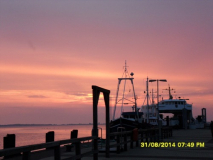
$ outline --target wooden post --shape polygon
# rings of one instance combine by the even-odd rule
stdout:
[[[137,139],[136,143],[136,147],[140,146],[139,145],[139,141]]]
[[[124,134],[124,144],[125,142],[124,147],[124,151],[127,151],[127,134]]]
[[[58,146],[54,147],[54,160],[61,160],[60,146],[59,144]]]
[[[73,139],[78,138],[78,130],[73,130],[71,131],[71,135],[70,139]]]
[[[159,138],[163,139],[164,137],[163,138],[164,134],[164,129],[161,129],[161,137]]]
[[[81,144],[82,143],[78,142],[76,143],[75,144],[75,150],[76,156],[81,155]],[[81,158],[77,158],[77,160],[81,160]]]
[[[104,98],[106,109],[106,157],[109,158],[110,156],[110,145],[109,147],[110,143],[110,123],[109,125],[110,121],[110,114],[109,114],[110,112],[109,107],[110,109],[109,104],[109,93],[104,92]]]
[[[46,133],[46,143],[51,142],[55,141],[54,140],[54,131],[50,131]],[[53,149],[51,147],[49,148],[45,148],[48,149]]]
[[[7,136],[3,138],[4,144],[4,148],[3,146],[4,149],[13,148],[15,147],[15,141],[16,137],[15,134],[7,134]],[[5,159],[10,158],[14,155],[10,155],[8,156],[4,156]]]
[[[137,135],[136,138],[137,136],[136,143],[136,147],[140,146],[139,145],[138,133]]]
[[[150,132],[150,141],[153,142],[154,142],[154,137],[155,131],[152,129]]]
[[[100,93],[101,92],[96,89],[93,89],[93,135],[91,136],[94,136],[98,138],[98,113],[97,109],[98,101]],[[93,148],[96,152],[98,149],[98,141],[99,140],[95,139],[93,141]],[[98,153],[94,153],[93,156],[94,160],[98,160]]]
[[[152,130],[152,141],[155,142],[155,130]]]
[[[156,130],[154,130],[155,136],[155,142],[159,141],[158,140],[158,135]]]
[[[144,142],[144,133],[145,132],[141,131],[141,142]]]
[[[53,142],[54,140],[54,131],[50,131],[46,133],[46,143],[49,142]]]
[[[160,142],[161,137],[159,135],[159,130],[157,130],[157,134],[158,138],[157,136],[158,142]]]
[[[16,138],[15,134],[7,134],[6,138],[5,136],[4,139],[4,149],[10,148],[14,148],[15,146],[15,138],[16,140],[15,136]]]
[[[132,130],[131,137],[130,147],[132,150],[133,146],[133,132]]]
[[[110,140],[109,131],[110,128],[109,127],[110,118],[109,113],[109,97],[110,91],[100,87],[92,85],[93,93],[93,130],[92,135],[98,138],[98,107],[98,103],[100,92],[103,92],[104,96],[104,98],[106,109],[106,157],[109,157],[109,144]],[[98,143],[97,139],[94,139],[93,144],[93,148],[96,152],[98,149]],[[93,159],[96,160],[98,159],[98,152],[97,152],[93,154]]]
[[[117,135],[117,154],[121,153],[120,152],[120,137],[121,136]]]
[[[153,131],[152,130],[148,132],[150,132],[150,135],[149,133],[150,136],[150,142],[153,142]]]
[[[30,160],[30,152],[23,152],[22,160]]]
[[[169,128],[169,116],[166,116],[167,127],[168,126]]]
[[[146,142],[149,142],[149,138],[148,140],[149,137],[149,134],[147,130],[145,133],[146,137]]]

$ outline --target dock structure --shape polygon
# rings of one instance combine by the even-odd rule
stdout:
[[[129,147],[127,151],[123,151],[118,154],[119,153],[110,153],[110,158],[110,160],[130,160],[128,159],[137,160],[141,160],[139,159],[148,160],[202,160],[200,159],[212,160],[213,158],[213,140],[211,136],[211,132],[210,129],[189,129],[187,130],[181,129],[179,130],[173,130],[173,135],[174,136],[163,139],[163,144],[169,143],[173,144],[174,142],[175,146],[167,147],[151,147],[153,146],[145,147],[141,147],[141,145],[138,147],[134,146],[133,148]],[[104,154],[99,153],[99,160],[108,160],[109,158],[105,158]],[[92,157],[86,157],[85,160],[92,160]]]
[[[105,145],[106,151],[106,157],[109,157],[109,144],[110,136],[109,138],[110,128],[109,124],[110,122],[110,118],[109,103],[110,91],[106,89],[93,85],[92,87],[93,93],[93,127],[92,136],[99,138],[98,137],[98,104],[100,93],[101,91],[103,94],[105,103],[106,111],[106,123],[105,121],[106,129],[106,141]],[[98,151],[98,141],[99,140],[95,139],[93,141],[93,149],[96,151]],[[98,153],[94,153],[93,156],[94,156],[94,160],[97,160],[98,158]]]
[[[98,157],[99,160],[116,159],[124,160],[133,159],[137,160],[142,159],[149,159],[153,160],[158,159],[173,159],[177,160],[181,159],[190,160],[206,159],[208,160],[213,159],[213,140],[211,136],[211,133],[209,129],[192,129],[186,130],[180,129],[182,130],[173,130],[173,136],[163,139],[163,144],[170,143],[175,143],[175,146],[159,147],[150,146],[148,147],[140,147],[143,145],[139,144],[138,147],[135,141],[132,146],[131,142],[128,144],[126,149],[122,149],[118,152],[110,152],[110,158],[106,157],[105,153],[99,152]],[[55,160],[54,155],[54,148],[49,150],[44,150],[37,152],[31,152],[31,160]],[[71,159],[70,156],[74,156],[76,154],[75,150],[71,152],[65,152],[65,148],[61,147],[60,152],[61,150],[61,160],[67,160]],[[85,143],[81,144],[82,148],[81,153],[87,152],[92,150],[92,145]],[[91,152],[80,159],[85,160],[93,160],[94,158]],[[19,155],[12,158],[8,158],[7,160],[21,160],[23,159],[21,155]],[[49,142],[48,146],[53,146],[50,144],[54,142]],[[183,142],[185,142],[185,146],[182,145]],[[112,141],[110,144],[115,145]],[[1,155],[2,151],[1,149],[0,153]],[[75,159],[80,157],[74,157]],[[143,141],[146,142],[146,140]]]
[[[6,158],[8,160],[66,160],[77,159],[94,160],[101,159],[99,160],[114,159],[152,159],[213,159],[213,141],[210,129],[205,129],[173,130],[169,127],[165,127],[161,129],[161,137],[159,137],[159,133],[157,128],[143,129],[135,129],[131,131],[118,132],[114,133],[109,133],[109,97],[110,91],[97,86],[92,86],[93,92],[93,129],[92,136],[88,137],[70,139],[58,141],[54,141],[54,136],[52,132],[50,132],[52,138],[46,143],[32,145],[19,147],[7,148],[0,151],[0,159]],[[106,140],[104,143],[103,148],[98,146],[98,129],[97,124],[98,114],[97,116],[99,93],[103,91],[106,108]],[[73,144],[74,146],[73,150],[66,151],[66,144]],[[116,141],[110,141],[110,136],[116,137]]]
[[[177,145],[174,147],[144,147],[138,146],[140,147],[135,147],[125,152],[121,152],[120,154],[112,153],[110,159],[115,160],[130,160],[128,159],[138,160],[142,159],[147,160],[181,160],[202,160],[200,159],[212,160],[213,158],[213,140],[211,136],[211,133],[209,129],[192,129],[186,130],[180,129],[182,130],[173,130],[173,136],[165,139],[162,141],[164,144],[169,143],[174,143]],[[99,154],[99,159],[102,160],[108,160],[103,155]],[[87,160],[91,160],[93,159],[87,158]],[[185,142],[185,143],[183,147],[183,142]]]
[[[94,136],[89,137],[77,138],[58,141],[52,141],[45,143],[26,146],[9,148],[0,150],[0,157],[5,156],[3,157],[9,160],[35,160],[39,159],[44,160],[58,160],[81,159],[87,156],[93,155],[93,159],[99,159],[99,152],[105,154],[104,157],[109,158],[111,153],[110,151],[116,152],[118,154],[122,152],[122,151],[126,151],[130,148],[138,147],[141,145],[138,143],[143,142],[147,143],[150,142],[158,142],[158,128],[153,128],[151,129],[139,129],[141,130],[136,129],[129,131],[112,133],[108,136],[112,136],[116,137],[116,141],[112,141],[107,145],[109,146],[107,155],[107,146],[105,140],[103,147],[98,147],[98,145],[94,148],[94,140],[98,138]],[[172,133],[171,128],[165,128],[163,133],[164,137],[161,138],[171,137]],[[73,151],[67,151],[66,146],[71,143],[74,145]]]

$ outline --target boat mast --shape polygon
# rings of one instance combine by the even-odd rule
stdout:
[[[123,105],[125,92],[126,82],[127,75],[127,71],[126,60],[125,61],[124,72],[125,76],[124,81],[124,86],[122,99],[121,112],[122,114],[123,110]]]
[[[154,92],[152,88],[152,105],[154,105]]]
[[[124,101],[125,100],[127,100],[131,102],[132,103],[134,103],[135,112],[137,112],[137,107],[136,98],[137,100],[135,93],[133,81],[134,78],[133,78],[134,73],[129,74],[132,76],[131,79],[128,75],[127,67],[129,66],[126,65],[126,61],[125,60],[124,72],[122,78],[118,78],[118,85],[117,90],[115,103],[113,115],[113,121],[115,118],[116,107],[118,103],[118,102],[122,100],[121,107],[121,114],[123,111],[123,105],[125,104]],[[126,81],[126,80],[130,80],[131,81],[134,95],[134,98],[135,102],[132,101],[125,98]],[[122,97],[122,99],[118,100],[119,88],[120,84],[123,79],[124,81],[124,87]],[[138,113],[137,116],[138,118]]]
[[[136,99],[137,100],[135,93],[133,81],[134,78],[130,78],[132,84],[134,96],[135,102],[135,111],[137,114],[137,120],[139,117],[137,107]],[[129,75],[133,76],[135,74],[132,73]]]
[[[169,99],[173,99],[173,97],[171,93],[172,92],[170,91],[175,89],[171,89],[170,86],[171,85],[168,85],[169,87],[163,90],[168,90],[169,92]]]
[[[113,119],[114,121],[115,117],[116,106],[118,102],[117,99],[118,99],[119,87],[121,81],[122,80],[118,79],[118,85],[117,90],[115,103],[113,115]]]
[[[152,117],[155,113],[156,115],[156,109],[154,107],[154,92],[152,88]]]
[[[147,119],[147,123],[149,123],[149,91],[148,84],[149,80],[148,82],[148,76],[147,79],[147,116],[146,114]]]

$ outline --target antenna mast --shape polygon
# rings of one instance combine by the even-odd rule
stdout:
[[[171,89],[170,86],[170,85],[167,86],[169,87],[163,90],[168,90],[169,92],[169,99],[173,99],[173,97],[171,93],[171,90],[176,90],[175,89]]]
[[[126,61],[125,59],[124,73],[125,75],[124,82],[124,86],[122,100],[121,113],[123,112],[123,108],[124,98],[126,85],[127,72],[128,74],[127,70]]]
[[[115,118],[116,107],[118,103],[118,102],[122,100],[121,107],[121,114],[123,111],[123,105],[125,104],[124,101],[125,100],[127,100],[134,104],[135,112],[137,112],[136,96],[135,93],[133,81],[134,78],[133,77],[134,73],[132,71],[130,75],[132,76],[130,79],[130,76],[128,74],[126,61],[125,60],[124,72],[122,78],[118,78],[118,85],[117,90],[115,103],[113,117],[113,121]],[[125,98],[126,81],[126,80],[130,80],[132,85],[134,96],[135,102],[132,101]],[[122,97],[122,99],[118,100],[119,87],[122,80],[124,80],[124,87]]]

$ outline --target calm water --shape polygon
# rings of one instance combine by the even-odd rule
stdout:
[[[3,137],[4,137],[8,134],[16,134],[16,146],[23,146],[28,145],[41,143],[45,143],[45,137],[47,132],[51,131],[55,131],[55,141],[60,140],[68,139],[70,138],[70,134],[73,129],[78,129],[78,137],[84,137],[91,136],[92,125],[71,125],[67,126],[20,126],[0,127],[0,149],[3,149]],[[106,126],[102,125],[97,126],[102,128],[102,137],[105,138],[105,127]],[[101,131],[99,128],[99,135],[101,135]]]

